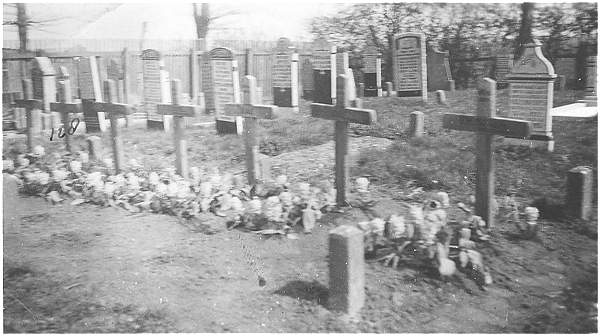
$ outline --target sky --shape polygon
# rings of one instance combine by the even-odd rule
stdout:
[[[150,3],[128,2],[120,4],[108,3],[27,3],[28,14],[33,20],[46,21],[45,25],[35,27],[31,30],[30,39],[39,39],[102,38],[106,39],[131,38],[141,38],[143,22],[147,22],[145,37],[149,39],[195,39],[195,26],[192,14],[192,3],[180,1],[163,1]],[[281,2],[270,2],[262,1],[254,2],[238,1],[233,3],[211,3],[211,15],[218,15],[235,12],[216,21],[209,37],[216,39],[236,39],[275,40],[284,35],[293,40],[313,40],[308,27],[312,17],[336,12],[341,5],[333,3]],[[16,28],[4,26],[4,40],[17,40]],[[15,16],[16,11],[14,7],[4,4],[4,20]]]

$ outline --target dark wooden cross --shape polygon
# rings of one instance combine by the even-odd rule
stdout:
[[[23,99],[14,100],[15,107],[20,108],[24,108],[26,112],[27,128],[26,130],[27,134],[27,144],[28,152],[32,152],[35,145],[35,137],[38,136],[41,131],[41,117],[40,113],[43,108],[43,103],[41,100],[33,99],[33,89],[31,79],[23,79],[22,81],[24,94]]]
[[[258,119],[274,119],[277,111],[277,106],[271,105],[257,105],[258,99],[256,83],[256,78],[248,75],[242,79],[242,93],[243,97],[242,104],[225,104],[225,114],[233,116],[242,116],[244,119],[244,140],[246,152],[246,163],[248,174],[248,183],[252,185],[256,184],[258,177],[258,171],[259,167],[258,160],[258,141],[256,133]]]
[[[531,132],[531,122],[529,121],[496,117],[496,81],[484,77],[478,84],[478,98],[477,115],[467,115],[446,113],[443,117],[443,127],[455,130],[477,132],[475,147],[476,151],[476,197],[475,212],[485,220],[488,228],[494,227],[494,219],[492,206],[494,195],[495,176],[494,172],[495,166],[494,162],[493,143],[494,134],[510,138],[528,138]]]
[[[356,123],[370,125],[376,122],[377,116],[375,110],[351,107],[351,93],[350,91],[353,86],[350,82],[350,78],[346,74],[342,74],[337,77],[336,105],[316,103],[311,103],[311,113],[313,117],[331,120],[335,120],[335,185],[337,190],[336,201],[339,207],[346,206],[346,191],[348,175],[348,169],[346,165],[346,160],[348,153],[348,127],[349,123]]]
[[[110,79],[104,81],[105,100],[108,102],[93,102],[92,108],[94,113],[100,112],[104,112],[110,121],[111,134],[115,169],[117,174],[123,171],[124,167],[124,160],[123,143],[120,129],[118,124],[119,118],[125,118],[134,112],[131,106],[126,104],[112,103],[112,101],[117,100],[117,90],[115,81]]]
[[[184,136],[185,122],[185,117],[194,117],[201,112],[200,106],[190,105],[180,105],[181,100],[181,89],[180,80],[176,79],[171,81],[172,104],[157,104],[157,113],[163,115],[172,115],[174,120],[174,135],[176,154],[175,164],[177,173],[184,178],[187,179],[189,175],[187,153],[187,143]]]
[[[70,115],[73,114],[82,113],[81,104],[72,102],[71,92],[67,89],[70,88],[69,79],[65,79],[57,83],[59,95],[60,102],[50,103],[50,112],[58,112],[61,114],[61,118],[63,126],[66,149],[68,152],[72,153],[71,138],[70,128],[71,120]]]

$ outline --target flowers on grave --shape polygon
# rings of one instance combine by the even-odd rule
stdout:
[[[45,155],[45,150],[43,146],[37,145],[32,149],[32,155],[35,156],[40,157]]]
[[[3,159],[3,172],[10,172],[14,171],[15,168],[14,161],[9,159],[5,159],[4,161]]]
[[[79,161],[74,160],[69,163],[69,165],[70,171],[74,173],[80,173],[82,169],[82,163]]]
[[[18,167],[21,168],[26,167],[30,165],[30,161],[26,157],[24,154],[21,154],[17,157],[16,162]]]
[[[79,151],[78,150],[77,155],[82,164],[86,164],[89,163],[89,154],[87,152],[83,151]]]

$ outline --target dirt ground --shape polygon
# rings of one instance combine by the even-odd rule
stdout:
[[[483,333],[526,332],[595,332],[597,327],[597,241],[594,235],[573,225],[546,222],[538,240],[519,240],[511,234],[512,228],[499,224],[491,243],[482,247],[495,282],[484,291],[462,274],[444,282],[431,270],[409,265],[393,269],[371,261],[366,266],[366,303],[359,318],[353,320],[327,309],[327,232],[335,226],[354,219],[351,213],[326,215],[312,235],[301,235],[298,240],[259,237],[255,233],[224,230],[223,219],[208,215],[201,224],[179,222],[173,217],[152,214],[131,216],[125,210],[87,205],[50,205],[40,198],[17,196],[15,184],[4,174],[4,332],[51,333],[117,332],[367,332],[386,333],[435,332],[479,332]],[[379,200],[384,208],[394,207],[393,201]],[[264,286],[259,285],[259,276],[267,280]]]

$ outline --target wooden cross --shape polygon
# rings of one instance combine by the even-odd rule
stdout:
[[[485,220],[488,228],[494,227],[494,219],[492,205],[494,194],[494,186],[495,182],[494,167],[493,139],[494,135],[498,135],[510,138],[528,138],[531,132],[531,122],[520,120],[496,117],[496,81],[484,77],[478,84],[478,98],[477,115],[467,115],[446,113],[443,117],[443,127],[455,130],[477,132],[475,148],[476,146],[476,201],[475,208],[476,214]]]
[[[50,111],[55,112],[59,112],[61,115],[62,122],[65,136],[64,136],[66,148],[67,151],[71,153],[72,151],[71,140],[70,138],[72,134],[69,134],[70,120],[70,114],[74,114],[79,113],[82,111],[80,103],[72,103],[71,93],[66,89],[70,87],[69,80],[70,79],[66,79],[57,83],[58,87],[58,90],[60,94],[59,98],[60,102],[54,103],[50,103]]]
[[[14,103],[16,108],[24,108],[26,112],[27,128],[27,144],[28,152],[32,152],[35,145],[35,138],[41,131],[40,117],[40,112],[43,107],[43,103],[41,100],[33,99],[33,94],[32,83],[30,79],[22,80],[24,96],[24,99],[15,100]]]
[[[273,119],[277,111],[277,106],[271,105],[257,105],[258,98],[257,95],[256,78],[248,75],[242,79],[242,89],[243,97],[242,104],[225,104],[225,115],[242,116],[244,119],[244,138],[246,154],[246,163],[248,174],[248,183],[252,185],[256,184],[258,177],[258,142],[256,134],[257,123],[257,119]]]
[[[337,95],[336,105],[332,105],[317,103],[311,103],[311,113],[313,117],[331,120],[335,120],[335,185],[337,190],[336,201],[339,207],[346,205],[346,189],[348,176],[348,172],[346,164],[346,158],[348,154],[348,127],[349,123],[356,123],[370,125],[376,122],[377,116],[375,110],[350,107],[351,103],[351,94],[350,90],[352,86],[349,76],[345,74],[342,74],[337,77]]]
[[[120,129],[118,125],[118,118],[124,118],[133,113],[133,109],[128,104],[112,103],[112,101],[117,99],[117,92],[115,80],[105,80],[104,82],[105,100],[108,102],[93,102],[93,113],[102,112],[110,118],[112,144],[115,168],[117,174],[123,171],[124,165],[124,156],[122,138]]]
[[[200,113],[200,107],[193,105],[179,105],[181,98],[181,89],[180,80],[176,79],[171,81],[172,100],[172,104],[157,104],[157,113],[163,115],[172,115],[174,120],[174,136],[176,152],[176,158],[175,162],[177,173],[184,178],[187,179],[189,175],[188,172],[187,147],[187,143],[184,136],[185,122],[185,117],[194,117]]]

